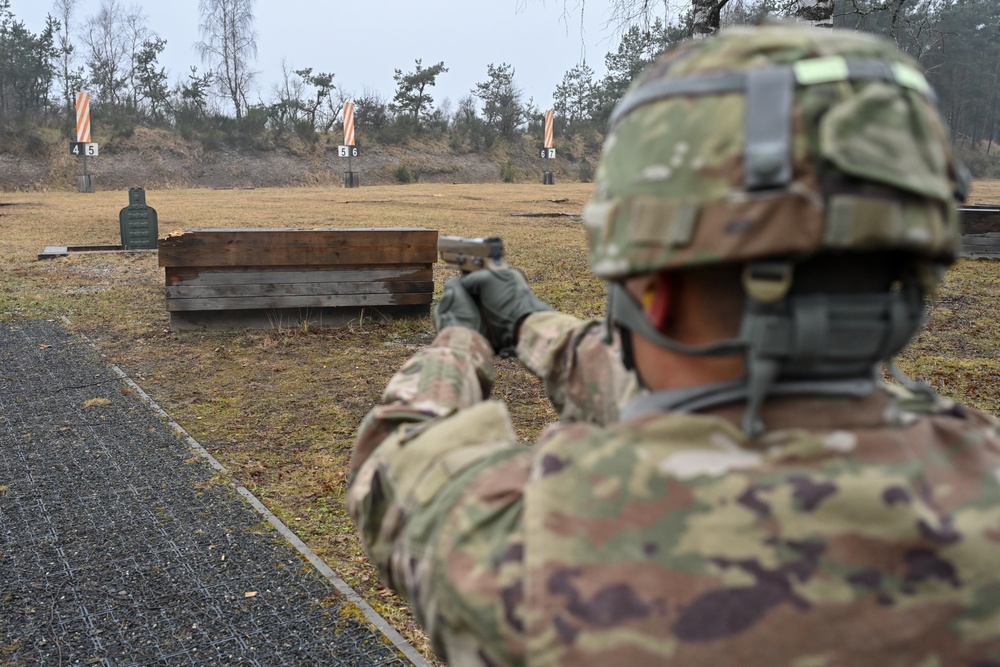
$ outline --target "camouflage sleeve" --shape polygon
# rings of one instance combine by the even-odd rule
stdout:
[[[348,511],[359,529],[366,551],[379,570],[382,582],[408,598],[436,653],[449,663],[481,667],[522,664],[523,642],[519,628],[523,543],[521,523],[522,488],[528,481],[530,449],[518,443],[504,404],[486,400],[492,380],[492,349],[478,333],[457,327],[443,330],[433,344],[413,356],[390,381],[382,403],[369,414],[361,428],[352,463],[353,474],[347,493]]]
[[[562,422],[586,422],[602,425],[617,421],[619,408],[639,391],[634,374],[626,370],[620,359],[617,341],[610,344],[606,341],[606,332],[600,320],[583,320],[557,312],[539,312],[529,316],[522,324],[517,349],[518,357],[529,370],[543,380],[548,395]]]
[[[448,327],[442,331],[430,345],[411,357],[391,379],[383,393],[382,404],[374,408],[365,418],[360,428],[350,467],[352,474],[360,467],[378,444],[382,442],[396,428],[448,415],[460,409],[474,405],[490,395],[494,381],[493,352],[489,342],[477,332],[463,327]]]

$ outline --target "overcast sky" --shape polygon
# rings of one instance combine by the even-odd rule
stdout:
[[[333,72],[336,84],[344,91],[360,95],[364,89],[378,91],[388,102],[395,92],[394,69],[412,71],[418,57],[425,67],[443,60],[449,71],[439,76],[433,93],[437,104],[450,97],[452,108],[480,82],[487,80],[487,64],[509,63],[515,68],[515,81],[541,111],[551,107],[552,94],[565,72],[585,58],[599,76],[604,74],[604,53],[617,48],[618,36],[606,25],[608,0],[587,0],[582,28],[578,0],[568,0],[570,14],[566,17],[562,0],[501,0],[492,3],[475,0],[357,0],[348,3],[325,0],[257,0],[255,13],[258,42],[259,97],[270,101],[274,85],[280,82],[283,60],[289,70],[311,67],[314,72]],[[148,18],[149,28],[168,42],[159,63],[167,69],[171,84],[187,77],[191,64],[205,70],[193,45],[200,39],[198,0],[118,0],[123,7],[140,6]],[[54,12],[52,0],[11,0],[10,11],[35,34],[43,28],[46,14]],[[75,21],[78,29],[97,12],[102,0],[78,0]]]

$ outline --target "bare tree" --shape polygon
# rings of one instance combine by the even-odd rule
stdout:
[[[816,27],[829,28],[833,28],[833,22],[834,0],[797,0],[794,2],[793,15],[800,20],[811,23]]]
[[[138,5],[130,5],[122,14],[121,22],[123,30],[121,37],[125,44],[127,62],[126,85],[129,97],[128,102],[132,107],[138,107],[140,95],[139,90],[139,60],[145,43],[154,36],[147,24],[147,18]]]
[[[846,0],[836,18],[847,26],[859,30],[874,32],[890,38],[899,46],[906,49],[917,58],[922,58],[926,51],[934,47],[940,40],[943,35],[933,25],[938,9],[952,5],[959,5],[964,3],[937,3],[932,0]]]
[[[729,0],[691,0],[691,34],[695,37],[707,36],[717,31],[721,24],[721,14],[724,7],[728,4]]]
[[[123,7],[115,0],[103,0],[97,14],[88,18],[85,24],[83,39],[87,50],[86,59],[91,82],[96,88],[95,95],[100,102],[112,108],[119,108],[127,96],[126,85],[128,81],[129,56]]]
[[[241,119],[248,105],[247,96],[257,74],[252,68],[257,58],[257,34],[254,28],[254,0],[199,0],[201,41],[196,44],[204,63],[210,67],[217,90],[232,102],[237,119]]]
[[[679,21],[687,28],[689,36],[700,37],[711,34],[734,18],[725,14],[731,0],[611,0],[608,25],[622,34],[634,25],[648,30],[657,19],[662,20],[668,25]],[[756,3],[752,2],[734,15],[756,16],[765,13],[773,13],[780,16],[793,16],[819,27],[831,27],[835,0],[787,0],[773,4],[764,0]],[[586,12],[586,0],[563,0],[564,15],[573,11]]]
[[[333,84],[334,74],[321,72],[314,74],[312,68],[305,68],[292,71],[283,60],[282,65],[282,82],[273,88],[275,100],[270,107],[270,113],[277,122],[288,127],[294,127],[302,123],[318,132],[328,132],[336,121],[340,108],[334,101],[334,93],[337,87]]]
[[[61,82],[61,94],[68,114],[72,115],[74,110],[75,98],[74,94],[82,78],[82,71],[74,69],[76,51],[70,36],[74,27],[73,23],[75,10],[79,0],[55,0],[53,8],[59,27],[56,37],[59,59],[59,68],[58,77]]]
[[[727,25],[752,24],[767,16],[792,17],[821,28],[833,28],[834,0],[785,0],[781,2],[772,2],[761,0],[746,2],[726,0],[691,0],[691,34],[696,37],[710,34]]]
[[[132,5],[126,8],[116,0],[102,0],[98,13],[85,21],[83,38],[86,50],[86,60],[91,82],[96,88],[96,97],[101,103],[117,110],[137,109],[142,95],[140,91],[140,62],[146,44],[157,36],[148,28],[148,20],[139,5]],[[67,84],[73,81],[72,73],[68,73]],[[64,62],[68,72],[68,60]]]

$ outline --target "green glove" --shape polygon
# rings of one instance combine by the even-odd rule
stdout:
[[[439,332],[448,326],[461,326],[473,329],[486,336],[487,330],[480,313],[479,306],[463,286],[458,278],[452,278],[446,282],[442,297],[433,310],[433,319],[436,331]]]
[[[554,310],[535,296],[522,272],[511,269],[494,270],[484,269],[464,275],[459,279],[463,286],[479,304],[491,344],[497,354],[512,351],[516,344],[517,325],[524,317],[535,312]]]

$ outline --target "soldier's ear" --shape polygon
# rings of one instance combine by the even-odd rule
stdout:
[[[649,283],[643,296],[643,306],[648,318],[655,328],[662,333],[666,332],[672,316],[675,302],[675,295],[677,287],[676,278],[662,271]]]

